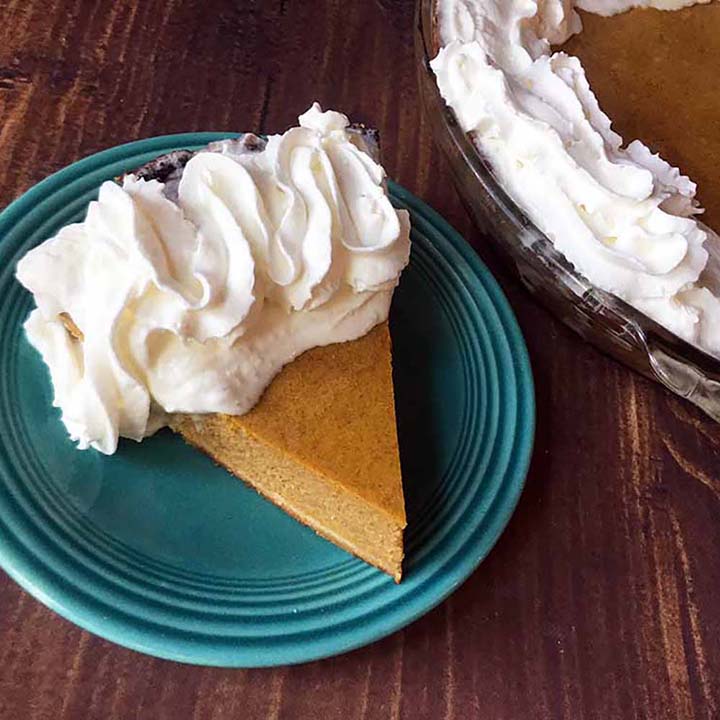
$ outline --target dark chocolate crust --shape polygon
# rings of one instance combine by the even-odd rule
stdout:
[[[147,181],[156,180],[165,184],[164,193],[167,198],[176,203],[179,183],[184,169],[190,159],[194,156],[195,152],[187,149],[181,149],[160,156],[132,171],[131,174]],[[234,139],[218,141],[209,144],[206,149],[212,152],[224,152],[237,155],[262,151],[268,143],[265,139],[251,133],[245,133]]]
[[[174,172],[183,168],[194,154],[192,151],[185,149],[174,151],[156,158],[133,171],[133,174],[140,179],[149,180],[157,180],[164,183]]]

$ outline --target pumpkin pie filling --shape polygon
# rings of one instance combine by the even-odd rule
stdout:
[[[710,227],[720,228],[720,2],[698,5],[669,12],[648,8],[638,8],[608,18],[582,11],[583,30],[562,46],[562,50],[580,58],[592,88],[602,107],[612,120],[614,128],[626,139],[638,138],[698,184],[697,199],[706,212],[699,218]]]

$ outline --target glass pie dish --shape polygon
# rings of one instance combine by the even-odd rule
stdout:
[[[613,357],[701,408],[714,419],[720,421],[720,360],[678,337],[615,296],[598,288],[577,272],[504,190],[492,169],[477,147],[459,125],[453,112],[444,102],[429,63],[438,51],[435,24],[435,0],[418,0],[415,39],[421,100],[435,140],[448,160],[456,187],[467,210],[480,231],[517,273],[522,282],[538,301],[586,340]]]

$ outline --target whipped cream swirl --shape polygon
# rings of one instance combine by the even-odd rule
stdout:
[[[17,279],[34,294],[37,306],[24,325],[30,342],[40,351],[51,372],[57,406],[72,439],[106,453],[115,452],[119,436],[140,440],[166,423],[168,413],[244,413],[251,409],[275,374],[294,357],[312,347],[356,339],[387,318],[393,291],[409,258],[409,220],[406,212],[393,209],[384,187],[385,170],[370,157],[360,135],[349,131],[346,116],[314,105],[299,118],[300,125],[270,138],[262,151],[240,152],[231,141],[193,155],[182,172],[175,203],[163,183],[127,175],[121,185],[105,181],[82,223],[70,225],[29,253],[17,264]],[[69,317],[79,331],[76,338],[65,327]]]
[[[705,286],[711,284],[702,276],[708,262],[707,234],[696,222],[695,184],[636,139],[626,147],[597,103],[579,59],[550,49],[583,28],[575,7],[607,15],[642,5],[671,10],[694,3],[689,0],[439,0],[438,25],[442,48],[431,64],[442,95],[493,168],[507,192],[576,269],[596,285],[620,297],[683,338],[720,357],[720,299]]]

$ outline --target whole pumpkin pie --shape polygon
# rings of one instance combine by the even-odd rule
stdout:
[[[435,0],[434,27],[435,57],[431,63],[441,94],[507,194],[573,268],[595,286],[618,297],[681,338],[720,359],[720,227],[720,183],[716,174],[720,155],[720,33],[720,4],[700,0],[617,0]]]

